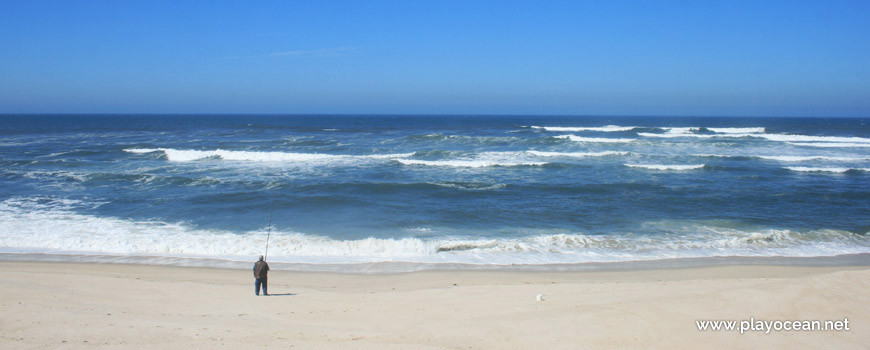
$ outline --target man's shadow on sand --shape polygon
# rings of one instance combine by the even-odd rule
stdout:
[[[291,293],[279,293],[277,294],[269,294],[265,296],[294,296],[297,294]]]

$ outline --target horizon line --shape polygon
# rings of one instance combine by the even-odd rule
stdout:
[[[11,112],[0,112],[0,116],[46,116],[50,115],[65,116],[107,116],[111,115],[122,116],[289,116],[365,116],[424,117],[428,116],[435,117],[610,117],[619,118],[642,117],[657,118],[680,117],[713,118],[847,118],[851,119],[864,118],[869,116],[844,116],[828,115],[824,116],[812,115],[706,115],[684,114],[652,114],[648,115],[640,114],[513,114],[491,113],[291,113],[257,113],[235,112],[117,112],[27,112],[23,113]]]

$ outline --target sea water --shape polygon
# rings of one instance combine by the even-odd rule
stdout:
[[[353,264],[389,262],[485,266],[595,263],[707,257],[802,257],[870,253],[870,129],[861,118],[714,118],[491,116],[66,115],[0,115],[0,253],[64,256],[127,256],[225,261],[251,261],[267,251],[269,261],[299,264]]]

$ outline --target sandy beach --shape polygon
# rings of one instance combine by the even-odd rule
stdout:
[[[793,348],[865,349],[870,340],[867,323],[870,318],[870,267],[725,266],[676,269],[587,272],[436,271],[395,274],[347,274],[312,272],[273,271],[270,275],[270,297],[254,297],[251,271],[245,270],[113,264],[23,262],[0,262],[0,342],[4,349],[67,349],[90,348],[155,349],[234,349],[258,347],[312,349],[600,349]],[[750,321],[848,320],[849,330],[809,331],[699,331],[697,321],[716,320]]]

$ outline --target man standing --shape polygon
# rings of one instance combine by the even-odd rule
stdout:
[[[267,275],[270,268],[268,264],[264,260],[264,256],[260,255],[259,260],[255,263],[253,268],[253,272],[255,279],[255,294],[259,296],[260,288],[262,284],[263,294],[268,297],[267,288]]]

